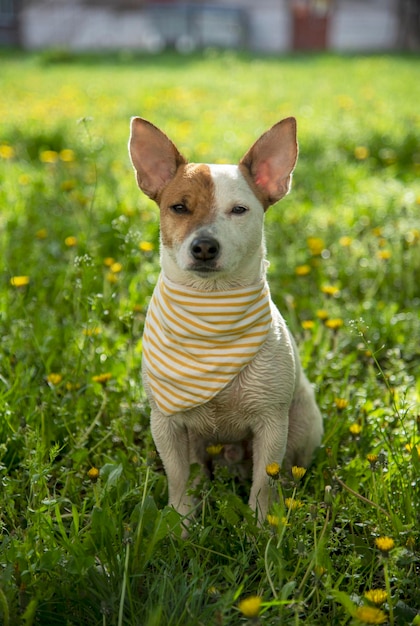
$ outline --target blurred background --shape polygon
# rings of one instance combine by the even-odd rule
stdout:
[[[239,48],[264,53],[280,53],[295,50],[321,50],[366,52],[420,49],[420,2],[416,0],[259,0],[196,0],[191,2],[142,0],[0,0],[0,46],[19,46],[28,50],[59,47],[77,51],[126,49],[156,52],[169,48],[184,52],[211,46],[235,49]]]

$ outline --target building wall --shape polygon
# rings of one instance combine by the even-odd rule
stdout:
[[[173,2],[162,6],[162,10],[173,13],[159,15],[160,8],[149,9],[143,1],[137,10],[132,8],[133,2],[126,4],[126,8],[112,8],[110,0],[105,3],[96,2],[88,5],[76,0],[29,0],[21,12],[21,40],[27,49],[61,46],[76,50],[135,49],[160,50],[169,39],[176,39],[180,46],[189,49],[195,46],[225,45],[235,47],[244,45],[252,50],[270,53],[281,53],[291,49],[293,37],[293,22],[289,0],[230,0],[206,1],[206,7],[220,7],[217,12],[208,11],[186,27],[184,15],[181,10],[174,13]],[[394,48],[397,42],[398,22],[395,0],[337,0],[330,15],[329,32],[329,48],[338,51],[374,51]],[[245,14],[248,23],[244,42],[242,18]],[[238,18],[232,17],[231,7],[239,8]],[[177,31],[185,35],[177,39]]]
[[[155,39],[157,35],[149,21],[140,11],[115,11],[109,8],[94,7],[87,7],[70,1],[62,2],[31,4],[26,6],[21,15],[21,37],[24,47],[28,49],[38,49],[48,47],[67,47],[74,50],[92,50],[128,48],[151,49],[156,46]]]
[[[365,50],[384,50],[393,48],[397,45],[398,31],[398,17],[395,3],[388,0],[376,0],[369,2],[362,0],[349,0],[340,2],[332,17],[332,25],[330,31],[330,44],[332,49],[340,51]]]

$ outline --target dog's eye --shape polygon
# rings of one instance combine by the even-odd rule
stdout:
[[[189,213],[189,209],[188,208],[185,204],[181,203],[176,203],[178,204],[175,204],[170,207],[171,211],[178,215],[186,214]]]
[[[247,212],[248,210],[247,208],[241,205],[237,205],[232,208],[231,213],[237,215],[241,215]]]

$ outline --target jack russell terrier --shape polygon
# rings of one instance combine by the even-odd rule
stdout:
[[[252,482],[249,504],[263,522],[270,504],[270,480],[265,468],[274,461],[288,469],[293,465],[307,466],[320,443],[323,431],[322,418],[311,386],[302,370],[296,346],[283,318],[271,299],[267,280],[263,224],[265,211],[289,192],[298,152],[295,118],[283,119],[261,136],[236,165],[188,163],[168,137],[148,121],[135,116],[131,121],[130,152],[139,188],[160,207],[161,273],[148,309],[143,338],[142,376],[151,409],[151,432],[167,474],[169,502],[187,520],[193,508],[193,500],[187,488],[191,464],[198,463],[205,469],[208,462],[207,446],[219,443],[240,446],[252,445]]]

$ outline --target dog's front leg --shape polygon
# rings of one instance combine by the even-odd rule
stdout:
[[[173,418],[165,416],[154,410],[151,417],[151,429],[153,438],[166,472],[168,484],[168,504],[173,506],[181,515],[185,516],[191,511],[192,505],[191,499],[186,492],[190,469],[189,454],[189,443],[187,430],[185,426],[176,422]]]
[[[288,407],[283,407],[280,411],[265,417],[253,434],[253,478],[249,501],[250,508],[257,512],[259,522],[261,523],[265,520],[270,504],[270,495],[272,490],[270,486],[270,479],[266,471],[267,465],[276,462],[281,466],[286,451],[288,427]]]

